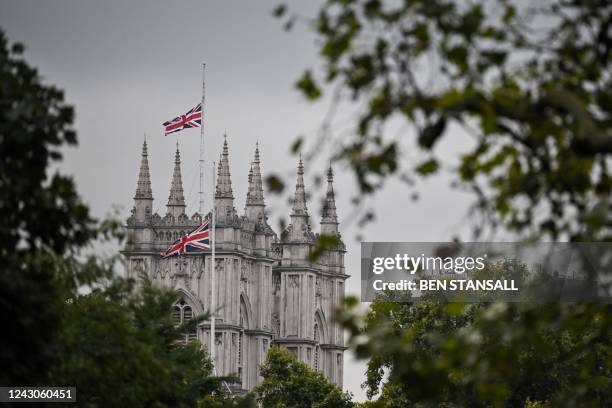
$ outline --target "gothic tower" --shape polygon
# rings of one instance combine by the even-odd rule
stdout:
[[[344,293],[344,244],[326,250],[321,258],[313,262],[308,258],[318,238],[311,230],[304,183],[304,168],[301,158],[298,165],[296,188],[292,205],[290,224],[279,239],[268,223],[264,196],[259,145],[256,146],[250,168],[243,216],[239,216],[236,210],[230,170],[229,145],[225,139],[217,170],[217,182],[214,187],[216,262],[216,285],[211,287],[211,251],[164,259],[158,256],[180,237],[199,225],[205,217],[210,218],[210,213],[187,216],[182,182],[180,153],[177,147],[169,196],[164,217],[153,213],[153,202],[146,141],[143,145],[140,169],[132,214],[127,221],[128,242],[122,253],[126,258],[127,276],[137,277],[144,273],[160,285],[172,288],[178,294],[172,313],[177,324],[211,310],[210,296],[214,290],[217,297],[215,342],[216,346],[215,366],[219,375],[235,374],[240,380],[230,386],[238,392],[249,392],[260,382],[259,367],[264,361],[270,346],[287,347],[296,357],[322,372],[333,382],[342,386],[342,356],[344,350],[342,332],[332,321],[333,305],[340,303]],[[328,184],[321,222],[321,233],[340,238],[333,186],[333,173],[329,167]],[[210,322],[203,322],[193,332],[185,333],[184,341],[200,341],[205,348],[210,344]]]
[[[290,352],[313,368],[320,370],[334,383],[341,385],[343,378],[343,356],[344,346],[342,332],[337,326],[331,323],[333,306],[341,303],[344,292],[344,281],[348,276],[344,274],[343,264],[337,265],[328,264],[329,259],[335,259],[330,253],[338,254],[343,259],[345,249],[342,243],[337,249],[325,251],[324,255],[314,263],[309,260],[309,256],[315,244],[316,236],[311,230],[306,200],[303,163],[300,156],[297,172],[297,179],[289,225],[281,235],[280,245],[282,252],[280,261],[274,270],[276,281],[281,284],[278,293],[277,310],[280,320],[280,331],[275,343],[287,347]],[[323,234],[331,234],[339,238],[332,181],[331,167],[328,179],[328,190],[323,214],[322,229]]]

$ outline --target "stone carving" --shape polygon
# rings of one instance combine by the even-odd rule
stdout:
[[[299,287],[299,275],[289,275],[289,284],[288,282],[289,287],[294,288],[295,288]]]
[[[280,337],[280,320],[277,314],[273,314],[272,317],[272,326],[275,339]]]
[[[247,292],[247,285],[248,281],[247,272],[245,265],[243,263],[240,274],[240,288],[241,292]]]
[[[276,274],[273,274],[272,280],[273,282],[273,293],[274,295],[278,295],[280,291],[281,285],[281,280],[280,275]]]
[[[315,283],[315,305],[317,308],[321,306],[322,291],[321,284],[321,279],[317,276]]]

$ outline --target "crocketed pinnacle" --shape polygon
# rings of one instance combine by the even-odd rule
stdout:
[[[172,181],[171,186],[170,193],[167,206],[185,207],[185,202],[182,184],[181,172],[180,163],[180,154],[177,142],[177,149],[175,155],[175,163]]]
[[[303,176],[304,170],[301,155],[300,156],[297,173],[297,179],[296,188],[292,205],[292,211],[291,216],[308,216],[306,201],[306,196]]]
[[[232,189],[229,162],[229,156],[227,138],[225,137],[222,154],[218,165],[217,182],[216,187],[215,198],[233,198],[233,193]]]
[[[153,199],[149,169],[148,160],[147,144],[145,139],[143,144],[142,151],[142,156],[139,174],[135,196],[134,199]]]
[[[257,143],[256,146],[254,157],[249,174],[249,179],[247,196],[246,201],[246,206],[263,206],[266,204],[264,202],[263,187],[260,164],[260,159],[258,145]]]
[[[327,174],[327,180],[328,182],[326,195],[323,207],[322,215],[321,224],[338,224],[338,219],[336,210],[335,197],[333,186],[333,172],[331,162]]]

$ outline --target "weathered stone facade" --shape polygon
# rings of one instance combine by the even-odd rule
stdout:
[[[308,262],[308,255],[313,248],[316,237],[310,226],[303,176],[304,170],[301,159],[298,166],[296,187],[289,224],[279,238],[268,224],[265,209],[259,151],[257,147],[249,175],[244,215],[239,216],[235,208],[230,174],[228,144],[225,140],[218,168],[215,195],[216,221],[216,285],[212,289],[210,279],[211,257],[210,251],[201,254],[161,259],[159,255],[177,239],[201,223],[201,214],[187,215],[182,185],[180,155],[177,147],[174,171],[166,213],[163,217],[154,212],[146,142],[143,146],[141,165],[132,213],[127,222],[128,240],[124,252],[128,277],[146,274],[156,282],[174,289],[178,296],[173,313],[177,322],[210,310],[211,290],[216,291],[217,302],[215,339],[216,349],[215,366],[219,375],[237,374],[241,382],[233,386],[238,390],[249,391],[260,381],[259,369],[270,346],[283,346],[308,365],[323,372],[328,379],[341,386],[343,379],[343,332],[332,320],[333,306],[341,301],[345,291],[344,244],[333,250],[326,250],[316,263]],[[333,186],[333,175],[330,167],[328,174],[328,184],[321,222],[321,233],[339,236]],[[210,323],[200,324],[196,332],[187,334],[187,338],[200,341],[205,347],[210,344]]]

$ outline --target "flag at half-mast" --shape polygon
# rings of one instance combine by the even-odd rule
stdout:
[[[165,129],[165,135],[166,135],[180,131],[184,129],[201,127],[202,123],[202,104],[200,101],[196,106],[189,110],[186,114],[175,117],[175,118],[165,122],[162,124]]]
[[[200,253],[206,250],[210,249],[209,226],[209,220],[205,219],[201,225],[193,230],[189,233],[181,237],[172,244],[168,250],[159,255],[163,258],[167,258],[174,255],[182,255],[194,253]]]

